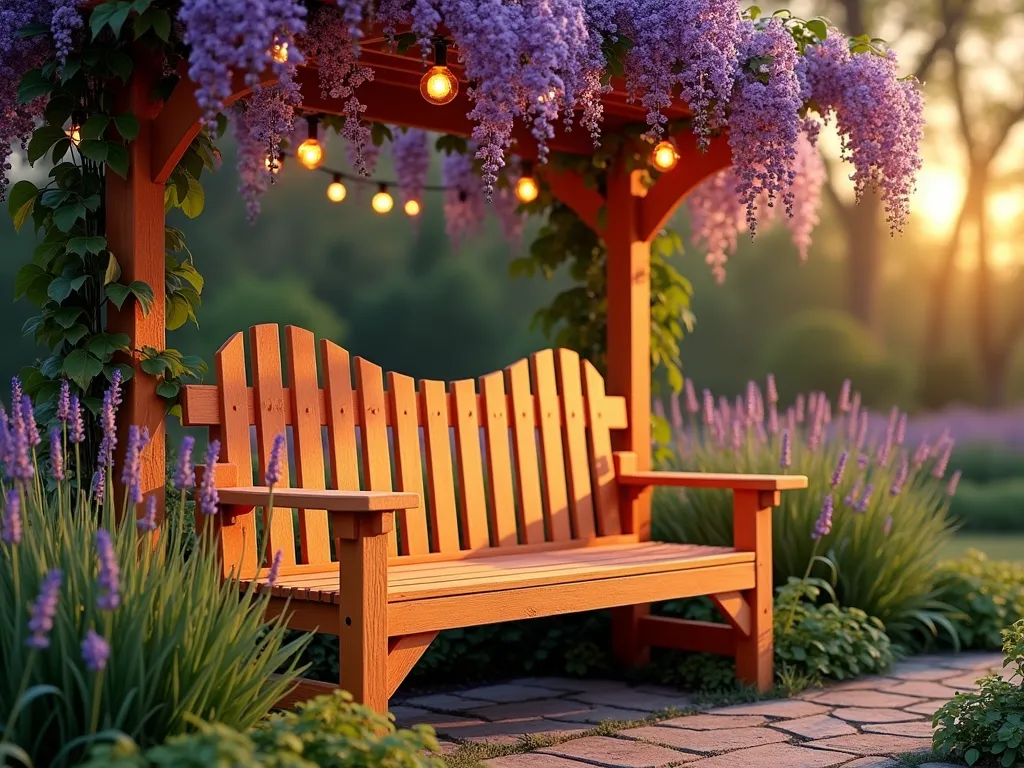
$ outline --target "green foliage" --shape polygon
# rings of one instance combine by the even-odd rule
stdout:
[[[995,483],[1001,481],[1020,479],[1024,480],[1024,455],[1021,451],[995,445],[975,444],[958,447],[953,453],[952,462],[962,473],[962,480],[971,483],[982,484]]]
[[[35,765],[71,765],[90,744],[127,736],[146,749],[190,728],[195,718],[209,719],[237,729],[248,729],[262,719],[295,678],[307,635],[286,642],[284,621],[263,622],[269,595],[242,588],[234,577],[223,580],[215,547],[197,546],[185,557],[187,531],[182,501],[157,540],[137,531],[134,516],[125,514],[122,524],[113,524],[113,503],[97,510],[88,493],[77,492],[67,481],[54,484],[45,498],[35,486],[25,491],[24,538],[20,544],[0,543],[0,722],[9,724],[0,741],[20,747]],[[55,567],[64,574],[48,649],[37,651],[26,648],[28,608],[36,600],[44,574]],[[111,612],[99,610],[97,531],[101,525],[111,532],[120,573],[120,606]],[[104,671],[90,672],[82,658],[81,642],[91,628],[108,641],[112,653]]]
[[[222,723],[196,722],[196,732],[172,737],[165,743],[142,752],[130,739],[94,747],[82,768],[204,768],[228,764],[234,768],[327,768],[443,768],[443,760],[423,753],[439,751],[432,728],[418,725],[414,730],[397,729],[392,719],[355,704],[348,693],[337,691],[297,705],[296,710],[273,715],[246,733]]]
[[[781,587],[792,577],[802,577],[815,549],[811,534],[827,493],[834,493],[835,509],[831,533],[822,540],[819,552],[827,556],[838,572],[834,587],[839,605],[857,609],[881,620],[894,641],[912,647],[942,631],[955,639],[955,631],[945,615],[951,610],[939,600],[937,586],[939,550],[953,536],[944,486],[929,475],[929,465],[915,471],[898,496],[889,493],[901,460],[894,456],[884,468],[873,460],[861,470],[856,453],[850,456],[840,485],[833,491],[830,483],[845,441],[837,438],[813,451],[799,429],[793,440],[792,467],[785,472],[809,476],[809,490],[783,493],[781,504],[772,518],[774,583]],[[732,545],[732,497],[727,491],[658,489],[654,498],[652,532],[658,540],[718,545]],[[692,424],[685,435],[676,435],[679,454],[672,467],[695,471],[779,474],[781,435],[768,435],[763,443],[753,428],[744,432],[738,452]],[[866,509],[861,514],[845,501],[858,481],[875,486]],[[821,563],[814,566],[813,576],[832,577],[829,567]],[[838,435],[846,435],[845,416],[838,417],[832,424]],[[866,446],[865,455],[876,456],[876,446]]]
[[[765,370],[786,372],[779,382],[779,394],[784,402],[790,402],[798,392],[813,391],[837,392],[845,379],[849,378],[857,382],[865,404],[870,407],[887,407],[906,400],[906,384],[900,370],[886,358],[880,346],[856,320],[843,312],[819,310],[800,313],[781,326],[763,353]]]
[[[955,621],[960,647],[966,649],[995,650],[1001,647],[1003,633],[1006,628],[1024,617],[1024,563],[992,561],[983,553],[970,549],[965,558],[943,563],[939,570],[937,585],[940,600],[953,608],[955,612],[952,617]]]
[[[963,531],[1024,531],[1024,477],[1010,480],[998,481],[985,484],[963,481],[959,484],[956,495],[952,500],[950,513]]]
[[[984,405],[983,385],[977,368],[967,356],[958,357],[927,358],[919,374],[917,385],[917,400],[922,407],[929,410],[938,410],[951,404],[972,405]]]
[[[935,714],[936,731],[933,739],[936,750],[943,756],[952,755],[961,758],[970,766],[982,762],[1009,768],[1024,758],[1024,657],[1024,619],[1005,631],[1003,644],[1005,676],[991,675],[981,680],[979,690],[971,693],[959,693]]]

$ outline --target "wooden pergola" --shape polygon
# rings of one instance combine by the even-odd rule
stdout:
[[[625,397],[629,428],[618,434],[617,450],[635,452],[639,471],[651,468],[650,243],[680,202],[704,179],[732,163],[727,138],[714,138],[707,153],[697,150],[695,137],[688,133],[678,136],[679,162],[647,189],[620,159],[608,169],[604,196],[583,183],[582,177],[570,172],[556,172],[543,166],[537,170],[555,197],[575,211],[607,244],[607,392]],[[112,173],[107,176],[107,235],[110,250],[118,256],[125,282],[141,280],[153,287],[154,301],[147,316],[134,301],[110,316],[112,331],[129,334],[132,349],[165,347],[165,238],[164,187],[174,168],[201,128],[194,86],[185,74],[166,104],[154,104],[149,97],[160,71],[140,60],[124,94],[125,106],[141,118],[138,138],[129,144],[130,166],[126,180]],[[425,102],[418,90],[424,67],[416,50],[406,56],[389,51],[385,36],[373,33],[362,40],[361,63],[374,69],[374,79],[360,87],[357,95],[366,108],[365,119],[468,137],[474,125],[465,117],[471,108],[464,76],[456,62],[449,65],[462,82],[456,99],[442,107]],[[157,380],[141,371],[138,357],[131,361],[136,374],[127,384],[119,424],[147,425],[153,437],[143,456],[143,491],[163,496],[165,451],[165,402],[156,392]],[[604,97],[603,134],[644,123],[646,109],[628,102],[622,81],[613,81],[613,91]],[[299,69],[303,111],[342,115],[342,101],[322,98],[314,61]],[[587,155],[595,152],[589,133],[580,127],[570,133],[559,127],[549,146],[552,151]],[[537,144],[528,130],[518,124],[512,153],[524,158],[536,158]],[[649,525],[649,494],[640,495],[633,514],[623,516],[637,521],[642,536]],[[252,92],[239,74],[230,103]],[[688,116],[686,105],[678,101],[665,114],[671,119]],[[260,85],[276,82],[269,73]]]

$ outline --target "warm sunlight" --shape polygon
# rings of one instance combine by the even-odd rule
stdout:
[[[916,191],[911,203],[911,208],[914,214],[919,216],[928,234],[938,237],[945,236],[951,232],[964,195],[964,181],[956,171],[947,167],[926,164],[920,171]]]

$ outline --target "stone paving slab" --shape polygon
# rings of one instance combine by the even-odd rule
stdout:
[[[698,755],[684,753],[653,744],[641,744],[621,739],[599,736],[591,736],[567,742],[560,745],[540,750],[542,753],[581,760],[591,764],[613,768],[660,768],[699,759]]]
[[[780,721],[773,724],[773,728],[810,739],[816,739],[855,734],[857,729],[840,719],[827,715],[813,715],[815,716]]]
[[[689,764],[692,768],[758,768],[771,766],[771,768],[825,768],[841,765],[848,761],[848,755],[786,744],[773,744],[771,745],[741,750],[705,759]]]
[[[812,741],[807,743],[808,747],[849,752],[858,755],[889,755],[927,751],[931,749],[931,741],[927,738],[918,738],[880,734],[863,733],[859,734]]]
[[[625,737],[693,751],[712,753],[764,745],[769,743],[786,741],[786,735],[768,728],[751,728],[729,729],[714,731],[689,731],[685,729],[656,726],[647,726],[621,731],[620,735]]]

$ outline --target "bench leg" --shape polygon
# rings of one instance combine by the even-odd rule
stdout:
[[[635,668],[644,666],[650,661],[650,647],[642,642],[640,634],[640,627],[641,619],[650,614],[650,604],[640,604],[612,609],[612,639],[613,651],[620,662],[629,667]]]
[[[734,544],[737,549],[755,552],[755,588],[741,593],[749,608],[750,633],[745,636],[737,631],[736,657],[738,679],[764,693],[773,687],[773,624],[772,543],[771,522],[772,508],[779,503],[778,494],[768,492],[734,491]]]
[[[387,567],[388,535],[362,532],[355,538],[338,538],[337,543],[340,574],[340,686],[352,694],[356,702],[361,703],[380,713],[386,713],[388,706]]]

